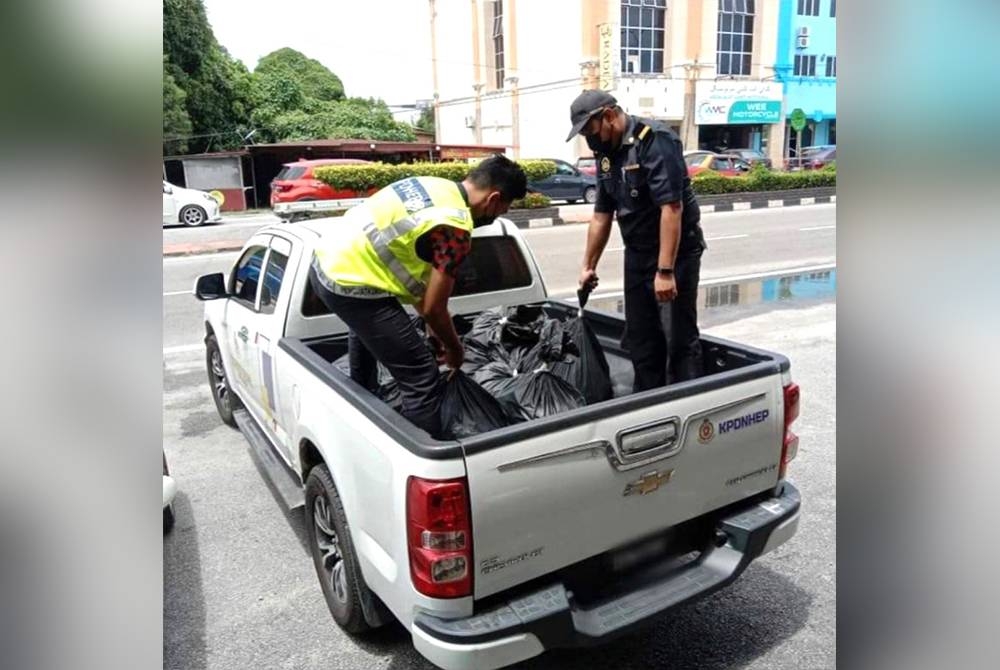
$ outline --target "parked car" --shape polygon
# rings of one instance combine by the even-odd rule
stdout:
[[[180,224],[191,226],[199,226],[205,223],[218,222],[221,218],[219,202],[211,195],[204,191],[179,187],[163,180],[163,225]]]
[[[786,164],[786,169],[791,170],[800,170],[819,169],[828,164],[835,162],[836,156],[836,145],[817,145],[803,148],[797,157],[789,158]]]
[[[315,178],[313,171],[316,167],[336,165],[355,165],[372,163],[361,159],[315,159],[286,163],[270,184],[271,191],[270,204],[272,209],[276,203],[293,202],[312,200],[327,200],[363,197],[364,194],[360,194],[353,190],[337,189]]]
[[[626,326],[622,314],[587,310],[547,294],[540,269],[522,231],[503,217],[474,231],[472,251],[459,270],[449,308],[468,328],[483,311],[500,306],[529,306],[559,320],[583,318],[607,359],[615,397],[551,416],[451,440],[436,440],[332,365],[348,351],[347,327],[317,299],[308,279],[309,261],[329,224],[323,220],[260,229],[248,241],[229,274],[206,274],[196,281],[195,296],[205,302],[204,327],[209,383],[221,420],[242,432],[286,509],[304,508],[304,535],[332,619],[349,633],[360,634],[398,619],[419,653],[444,670],[491,670],[536,656],[551,648],[594,645],[621,636],[737,579],[753,561],[793,538],[799,522],[800,495],[786,476],[800,445],[792,425],[799,413],[800,397],[787,357],[702,333],[705,368],[697,379],[633,394],[632,364],[620,344]],[[265,281],[254,284],[240,271],[257,259],[289,269],[267,291],[274,300],[265,307]],[[701,601],[720,618],[756,611],[764,595]],[[800,565],[793,550],[770,568],[794,572]],[[776,575],[752,570],[744,579],[766,582]],[[676,642],[682,646],[691,631],[680,630]]]
[[[596,177],[596,159],[593,157],[580,157],[576,163],[576,168],[583,174]]]
[[[163,511],[163,533],[169,532],[173,528],[175,521],[175,517],[173,507],[173,500],[176,494],[177,488],[175,480],[170,476],[164,452],[162,463],[162,489]]]
[[[712,170],[726,176],[736,176],[743,175],[751,169],[750,163],[734,155],[718,154],[714,152],[701,150],[685,152],[684,157],[689,176],[694,176],[706,170]]]
[[[759,150],[748,148],[736,148],[726,150],[720,153],[727,155],[733,155],[738,157],[749,163],[752,167],[761,164],[768,169],[772,169],[772,160]]]
[[[597,194],[596,177],[591,175],[584,174],[574,166],[564,161],[556,159],[542,159],[552,161],[556,166],[556,172],[551,176],[543,180],[528,183],[528,191],[541,193],[554,200],[564,200],[572,204],[582,199],[588,203],[595,203]]]

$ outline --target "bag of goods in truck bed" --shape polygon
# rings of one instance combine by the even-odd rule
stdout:
[[[444,439],[461,439],[509,425],[513,422],[499,401],[481,386],[460,370],[452,372],[444,372],[445,380],[441,408],[441,426]]]

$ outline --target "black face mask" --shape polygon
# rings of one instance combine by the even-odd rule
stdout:
[[[594,153],[601,154],[608,154],[613,151],[614,147],[610,141],[605,142],[600,139],[599,133],[585,137],[588,146]]]
[[[484,213],[483,215],[477,216],[473,216],[473,227],[476,228],[483,226],[491,225],[495,221],[499,214],[490,214]]]

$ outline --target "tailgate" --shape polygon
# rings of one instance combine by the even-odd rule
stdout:
[[[466,449],[474,551],[474,597],[482,598],[776,486],[783,431],[783,395],[780,375],[774,374],[656,404],[590,419],[586,415],[598,405],[542,420],[551,430],[499,446],[470,442]]]

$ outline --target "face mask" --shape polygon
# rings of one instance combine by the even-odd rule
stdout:
[[[599,134],[594,134],[585,138],[588,146],[594,153],[601,154],[608,154],[613,151],[614,147],[610,141],[602,141]]]
[[[491,225],[495,221],[499,214],[490,214],[484,212],[484,214],[477,216],[473,216],[473,227],[476,228],[483,226]]]

